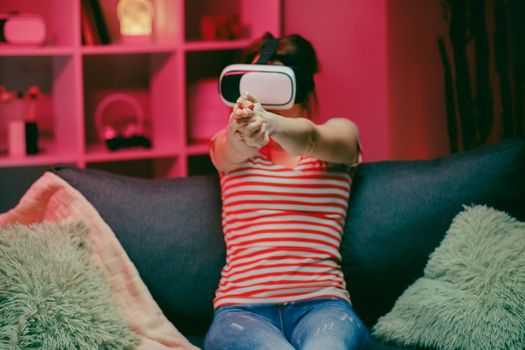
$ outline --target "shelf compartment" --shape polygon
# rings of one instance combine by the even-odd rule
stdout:
[[[152,46],[168,47],[179,41],[180,33],[179,25],[180,19],[179,1],[183,0],[158,0],[152,1],[154,8],[152,28],[152,33],[148,43],[143,44],[141,43],[128,43],[121,37],[120,26],[117,11],[118,0],[103,0],[98,2],[103,14],[103,18],[110,40],[110,45],[84,45],[84,48],[93,48],[97,52],[96,48],[101,48],[111,46],[116,48],[108,48],[109,51],[120,50],[128,50],[121,46],[129,47],[129,50],[134,50],[138,52],[145,50],[140,46]]]
[[[85,125],[86,144],[88,149],[93,145],[102,144],[104,141],[99,134],[95,123],[97,107],[107,96],[114,94],[125,94],[137,102],[144,113],[144,136],[151,140],[154,149],[164,152],[170,152],[174,149],[180,149],[183,142],[180,129],[177,125],[177,108],[176,99],[177,87],[175,83],[176,75],[176,58],[174,53],[158,53],[154,54],[102,55],[83,56],[84,76]],[[133,124],[135,117],[131,107],[122,104],[108,107],[102,117],[104,123],[116,122],[118,116],[128,119],[128,124]]]
[[[241,26],[241,33],[239,39],[245,39],[252,40],[262,35],[264,32],[269,31],[277,37],[281,30],[280,16],[281,4],[281,0],[267,0],[263,1],[243,0],[185,0],[185,41],[191,41],[202,40],[202,35],[200,25],[202,17],[208,15],[237,15]]]
[[[238,50],[221,50],[210,52],[188,52],[186,55],[186,89],[187,93],[186,100],[186,113],[187,117],[186,124],[189,145],[207,143],[212,136],[218,131],[226,126],[229,116],[231,112],[231,108],[225,105],[219,95],[217,86],[220,73],[224,67],[237,61]]]
[[[42,49],[46,49],[48,46],[53,47],[58,46],[73,47],[77,45],[80,34],[79,29],[79,20],[78,13],[79,1],[47,0],[41,0],[37,1],[29,0],[2,0],[0,3],[0,13],[6,13],[15,11],[21,13],[34,14],[42,16],[46,25],[47,35],[47,39]],[[40,47],[33,47],[37,51]]]
[[[74,57],[68,56],[53,56],[21,57],[5,56],[0,58],[0,75],[5,86],[9,91],[26,92],[31,85],[37,85],[42,92],[36,103],[36,120],[39,131],[39,143],[44,153],[33,159],[40,159],[39,162],[51,162],[46,159],[65,155],[78,155],[81,150],[79,105],[81,105],[78,80],[76,73],[77,63]],[[7,123],[10,118],[16,118],[13,104],[3,105],[0,119],[3,120],[0,130],[0,148],[7,147]],[[17,160],[2,158],[0,164],[17,162]],[[25,118],[25,110],[20,117]],[[22,104],[23,108],[28,108]]]

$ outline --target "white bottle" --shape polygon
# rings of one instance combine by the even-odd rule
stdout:
[[[9,123],[8,129],[8,133],[9,145],[8,143],[9,155],[12,157],[24,157],[26,154],[26,149],[25,124],[23,106],[24,108],[25,103],[23,99],[19,97],[11,102],[11,108],[12,114]]]

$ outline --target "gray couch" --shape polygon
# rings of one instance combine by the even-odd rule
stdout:
[[[360,165],[355,176],[349,206],[349,214],[342,243],[343,269],[354,307],[368,327],[373,326],[377,319],[391,309],[395,301],[414,280],[421,276],[429,255],[441,241],[454,216],[462,209],[462,204],[485,204],[504,211],[520,220],[525,220],[525,140],[513,139],[497,144],[429,161],[405,161],[364,163]],[[116,234],[164,313],[193,343],[200,346],[212,318],[212,301],[225,257],[225,249],[221,231],[221,203],[218,176],[198,176],[178,179],[146,180],[114,175],[100,171],[79,169],[67,166],[57,166],[52,170],[79,190],[97,209]],[[18,169],[25,177],[26,183],[20,182],[20,177],[10,174],[9,179],[1,178],[2,210],[12,205],[42,168],[30,174],[27,169]],[[399,349],[373,340],[368,346],[372,349]],[[6,206],[4,198],[12,199]]]

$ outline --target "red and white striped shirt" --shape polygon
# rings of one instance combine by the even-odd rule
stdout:
[[[331,164],[312,157],[302,156],[297,165],[291,168],[272,162],[268,146],[229,173],[221,173],[221,186],[223,207],[222,218],[223,229],[227,250],[226,264],[222,270],[221,278],[214,302],[214,308],[229,305],[264,303],[279,303],[325,297],[335,297],[349,300],[340,264],[341,256],[339,251],[350,192],[352,167],[344,164]]]

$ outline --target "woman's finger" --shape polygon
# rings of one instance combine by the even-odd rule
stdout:
[[[242,98],[245,100],[247,100],[253,103],[257,103],[258,101],[258,99],[254,96],[247,92],[243,92],[241,95],[241,99]]]
[[[261,128],[255,133],[251,135],[248,137],[244,136],[245,142],[250,145],[255,147],[260,148],[264,146],[269,142],[269,138],[268,134],[266,130],[266,125],[262,124]]]
[[[248,119],[254,116],[254,112],[252,109],[248,108],[243,108],[241,109],[237,109],[236,112],[236,117],[240,119]]]
[[[242,118],[243,112],[243,110],[239,108],[237,109],[236,109],[234,113],[236,118],[238,118],[236,119]]]
[[[251,122],[246,124],[240,128],[240,131],[245,135],[252,135],[258,132],[261,128],[264,122],[260,119],[254,118]]]
[[[234,136],[240,141],[244,141],[244,136],[243,138],[242,132],[241,134],[238,130],[234,132]]]
[[[244,118],[248,118],[253,116],[254,114],[254,112],[252,108],[245,108],[242,110],[242,114]]]
[[[261,147],[267,144],[269,139],[268,136],[268,134],[266,130],[266,126],[267,125],[263,124],[262,125],[256,136],[257,136],[257,142],[260,147]]]

